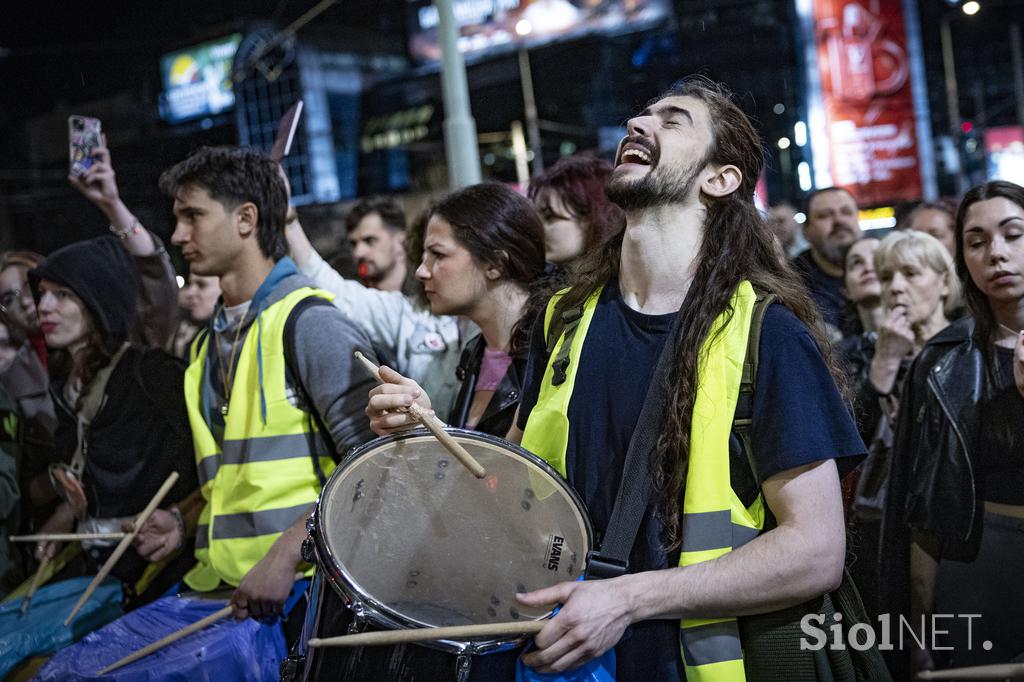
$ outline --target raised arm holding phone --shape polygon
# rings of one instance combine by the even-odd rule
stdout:
[[[121,199],[109,150],[106,145],[106,135],[101,135],[101,145],[91,149],[91,165],[80,173],[69,173],[68,182],[87,199],[103,212],[110,222],[110,231],[117,236],[135,262],[138,284],[139,323],[134,333],[146,346],[165,347],[177,327],[177,287],[174,268],[164,246],[156,236],[146,229]]]

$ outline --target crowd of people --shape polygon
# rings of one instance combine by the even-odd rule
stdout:
[[[903,679],[909,670],[1010,662],[1024,654],[1021,591],[1011,587],[1024,559],[1024,187],[996,180],[971,189],[957,204],[923,201],[883,238],[861,232],[855,196],[839,186],[816,190],[808,199],[802,227],[788,204],[760,213],[753,188],[763,167],[762,142],[750,121],[719,84],[695,78],[673,86],[630,120],[613,162],[585,156],[565,157],[530,182],[526,195],[489,181],[452,191],[409,220],[396,200],[368,197],[350,209],[345,227],[359,277],[347,280],[313,248],[291,203],[284,171],[262,153],[244,148],[201,148],[159,178],[176,222],[171,240],[190,268],[180,289],[167,250],[120,198],[109,149],[97,147],[92,168],[69,182],[108,218],[113,235],[71,244],[46,255],[10,250],[0,260],[0,595],[21,599],[32,582],[56,583],[98,573],[124,532],[136,533],[131,548],[113,564],[126,611],[144,612],[168,595],[225,593],[235,617],[279,629],[289,651],[299,655],[313,565],[302,547],[320,490],[350,453],[376,438],[407,432],[425,410],[448,424],[520,444],[563,477],[583,501],[597,537],[594,578],[519,594],[522,606],[561,605],[528,647],[465,659],[419,645],[337,650],[318,668],[324,677],[367,680],[509,680],[576,669],[615,651],[615,680],[837,679],[854,668],[863,679]],[[799,644],[806,613],[875,626],[881,614],[923,624],[936,614],[977,614],[976,620],[954,620],[942,637],[881,655],[875,650],[822,654]],[[627,503],[638,509],[627,555],[613,560],[600,540],[620,534]],[[339,601],[319,637],[353,632],[354,620]],[[91,534],[79,542],[11,543],[10,535]],[[143,525],[133,523],[173,471],[178,479]],[[380,367],[379,383],[353,358],[356,351]],[[638,466],[644,483],[627,499]]]

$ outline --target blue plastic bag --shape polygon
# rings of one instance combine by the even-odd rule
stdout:
[[[71,680],[115,680],[135,682],[214,680],[221,682],[240,680],[252,681],[279,680],[279,663],[287,653],[281,628],[277,625],[263,625],[250,619],[243,621],[225,618],[148,656],[102,676],[97,675],[98,671],[133,652],[221,609],[227,602],[173,597],[166,597],[130,613],[86,637],[79,643],[62,651],[40,670],[37,680],[48,682]]]
[[[32,598],[29,610],[23,617],[20,611],[22,599],[15,599],[0,605],[0,680],[23,660],[33,656],[45,656],[66,647],[98,628],[122,615],[122,590],[120,581],[109,579],[101,583],[67,628],[62,624],[91,581],[92,577],[81,577],[42,586]]]
[[[615,651],[613,647],[600,656],[574,669],[561,673],[540,673],[523,663],[521,657],[516,661],[516,682],[614,682],[616,667]],[[531,641],[524,653],[528,652],[535,647]],[[554,608],[552,616],[556,615],[561,607]],[[581,576],[576,580],[580,581],[585,578]]]

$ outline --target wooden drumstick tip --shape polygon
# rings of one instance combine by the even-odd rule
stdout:
[[[375,365],[363,354],[359,350],[355,350],[354,355],[364,366],[379,382],[383,383],[383,380],[380,375],[379,367]]]
[[[20,611],[21,615],[25,615],[29,609],[30,603],[41,583],[41,579],[44,572],[51,559],[45,554],[38,567],[28,591],[23,600]]]

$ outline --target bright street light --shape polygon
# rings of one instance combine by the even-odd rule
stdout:
[[[964,14],[971,16],[975,14],[979,11],[981,7],[978,1],[970,0],[963,4],[961,8]]]
[[[778,140],[777,145],[779,149],[784,150],[789,148],[791,143],[790,139],[787,137],[783,137]]]

